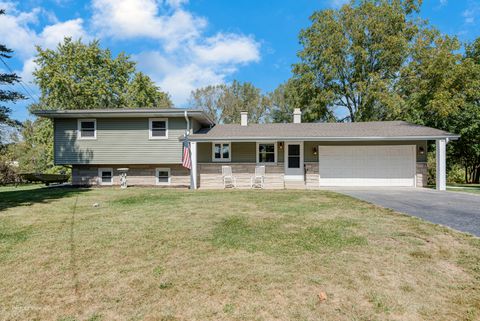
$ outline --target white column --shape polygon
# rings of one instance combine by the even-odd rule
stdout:
[[[436,142],[436,189],[442,191],[446,190],[446,139],[437,139]]]
[[[197,143],[195,142],[190,142],[191,160],[191,165],[192,167],[190,173],[191,177],[190,178],[190,188],[194,190],[197,189]]]

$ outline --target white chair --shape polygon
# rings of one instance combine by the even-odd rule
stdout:
[[[255,170],[255,174],[252,178],[251,176],[251,188],[264,188],[265,168],[265,166],[256,166]]]
[[[236,177],[233,176],[232,170],[231,166],[222,166],[222,175],[224,186],[224,188],[231,187],[235,188],[236,186]]]

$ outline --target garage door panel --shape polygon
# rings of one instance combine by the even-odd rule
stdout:
[[[410,145],[396,145],[392,146],[319,146],[318,150],[319,156],[319,162],[320,186],[414,186],[415,166],[415,147]]]

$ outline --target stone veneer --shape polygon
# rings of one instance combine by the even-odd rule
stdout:
[[[93,186],[98,185],[98,168],[113,168],[113,185],[120,185],[120,173],[117,168],[128,168],[127,177],[127,182],[129,186],[156,186],[155,171],[156,168],[170,168],[170,185],[157,185],[160,186],[183,187],[190,187],[190,176],[189,171],[178,164],[153,164],[151,165],[74,165],[72,168],[72,184],[74,185]]]
[[[251,177],[254,176],[256,164],[252,163],[205,163],[201,164],[198,164],[198,171],[199,175],[198,186],[203,189],[224,189],[222,174],[222,166],[224,165],[232,167],[233,176],[236,177],[237,188],[250,188]],[[284,163],[279,163],[274,165],[266,165],[266,174],[264,184],[266,189],[284,189]]]

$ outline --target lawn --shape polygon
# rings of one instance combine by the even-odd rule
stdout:
[[[480,239],[327,191],[192,191],[171,189],[133,188],[122,190],[115,188],[81,189],[29,187],[2,189],[0,196],[0,320],[331,320],[478,320],[480,316]]]

